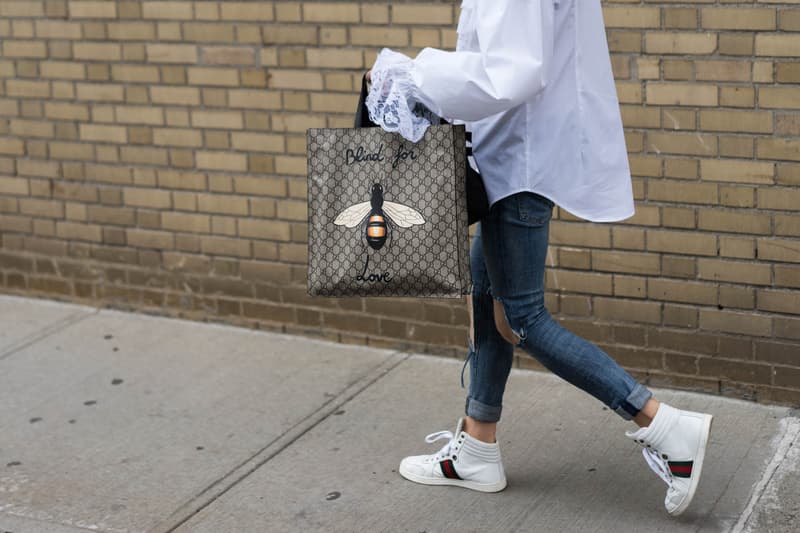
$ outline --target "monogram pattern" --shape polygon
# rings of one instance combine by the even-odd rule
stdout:
[[[441,125],[429,127],[420,143],[410,143],[398,135],[376,128],[308,129],[308,170],[309,254],[308,293],[315,296],[396,296],[457,298],[469,292],[471,285],[465,180],[466,170],[464,126]],[[383,201],[408,207],[420,214],[424,222],[404,227],[392,221],[391,211],[384,209],[388,238],[380,249],[372,249],[366,241],[366,225],[375,213],[373,205],[360,225],[351,228],[334,224],[334,220],[347,209],[371,200],[371,192],[375,183],[381,185]]]

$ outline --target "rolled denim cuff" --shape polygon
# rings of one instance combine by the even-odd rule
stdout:
[[[635,387],[627,397],[615,410],[616,413],[626,420],[632,420],[644,407],[653,395],[652,392],[642,385],[637,383]]]
[[[469,397],[467,396],[465,410],[466,415],[480,422],[492,423],[500,420],[502,410],[502,406],[491,406]]]

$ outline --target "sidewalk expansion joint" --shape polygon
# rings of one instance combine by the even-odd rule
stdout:
[[[168,533],[174,531],[239,483],[321,423],[346,404],[384,377],[410,357],[410,353],[398,351],[390,354],[385,360],[351,383],[339,394],[331,398],[314,411],[277,437],[252,456],[211,484],[178,508],[158,525],[149,530],[149,533]]]
[[[795,418],[790,416],[780,420],[781,431],[773,442],[777,441],[775,452],[766,468],[760,481],[755,485],[749,501],[735,526],[730,532],[734,533],[746,533],[752,531],[750,521],[759,509],[759,505],[775,475],[786,459],[793,446],[800,444],[800,418]]]
[[[7,358],[24,349],[46,338],[62,331],[88,318],[95,316],[101,311],[98,307],[92,312],[78,312],[67,316],[52,323],[20,340],[8,347],[0,353],[0,361]]]

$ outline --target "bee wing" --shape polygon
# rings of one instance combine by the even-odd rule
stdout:
[[[398,226],[405,228],[413,226],[412,225],[422,224],[426,223],[421,214],[412,208],[404,205],[392,202],[384,201],[382,208]]]
[[[338,215],[334,221],[334,224],[339,225],[343,225],[349,228],[356,227],[369,212],[371,208],[371,203],[368,201],[362,203],[356,204],[346,209]]]

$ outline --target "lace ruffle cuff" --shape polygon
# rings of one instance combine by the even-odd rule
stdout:
[[[409,141],[418,142],[432,123],[438,123],[438,117],[416,100],[415,95],[417,89],[413,79],[413,61],[403,54],[384,48],[380,53],[371,71],[371,88],[366,100],[370,120],[386,131],[398,133]]]

